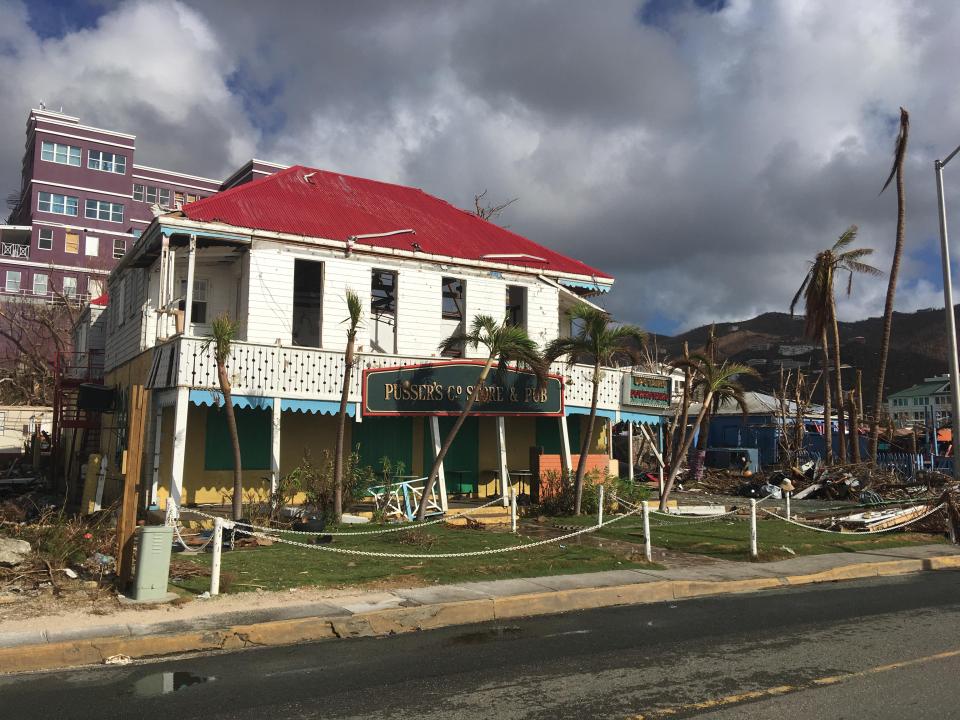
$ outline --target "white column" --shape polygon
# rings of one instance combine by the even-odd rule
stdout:
[[[271,494],[275,493],[278,487],[280,471],[281,429],[281,399],[276,396],[273,400],[271,415],[272,424],[271,449]]]
[[[173,445],[170,485],[170,495],[178,508],[182,505],[182,499],[187,423],[187,417],[189,405],[189,389],[181,386],[177,391],[175,406]]]
[[[505,508],[509,503],[509,497],[510,481],[507,460],[507,452],[505,434],[505,420],[501,415],[496,418],[496,433],[498,457],[499,471],[501,478],[501,487],[502,503]]]
[[[608,458],[612,460],[614,456],[613,449],[613,425],[614,423],[612,419],[608,418],[606,424],[606,430],[608,442],[607,441],[608,449]]]
[[[193,293],[195,270],[196,246],[196,234],[190,234],[187,265],[186,290],[184,312],[184,336],[191,336],[192,309]]]
[[[439,426],[439,417],[434,415],[429,418],[434,460],[439,455],[441,447],[441,442]],[[439,489],[441,508],[445,513],[448,509],[447,490],[445,480],[445,473],[443,463],[441,463],[438,469],[437,481]],[[429,469],[425,472],[429,473]]]
[[[159,474],[161,453],[163,408],[158,406],[154,418],[154,438],[153,461],[151,491],[147,503],[148,506],[157,502],[159,483]]]
[[[572,470],[572,464],[570,444],[569,440],[567,416],[563,415],[559,417],[560,430],[561,452],[561,466],[564,473],[569,474]]]
[[[627,450],[628,460],[627,462],[628,466],[628,478],[630,482],[634,482],[634,453],[633,430],[633,422],[629,420],[627,424],[628,434]]]

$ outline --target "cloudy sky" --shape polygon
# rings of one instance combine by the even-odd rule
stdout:
[[[907,176],[907,251],[897,305],[904,310],[941,305],[933,161],[960,143],[960,99],[956,69],[960,63],[960,4],[951,0],[793,0],[643,0],[588,3],[577,0],[356,1],[146,0],[119,3],[99,0],[0,0],[0,187],[5,195],[17,189],[26,113],[40,101],[96,124],[137,134],[137,161],[219,178],[252,156],[414,185],[466,208],[484,188],[494,200],[520,198],[500,218],[510,228],[614,274],[618,283],[606,303],[617,316],[662,333],[786,308],[810,258],[854,222],[861,227],[861,244],[876,248],[876,265],[887,268],[895,233],[896,192],[878,194],[889,167],[900,104],[910,110],[912,123]],[[882,314],[885,281],[856,280],[854,297],[840,304],[847,319]],[[948,179],[953,207],[960,208],[959,166]]]

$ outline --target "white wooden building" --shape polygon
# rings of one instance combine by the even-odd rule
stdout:
[[[239,321],[239,337],[227,362],[244,450],[244,483],[254,492],[264,492],[304,456],[332,448],[344,367],[346,292],[353,289],[363,301],[364,317],[357,340],[358,366],[349,388],[350,443],[370,465],[385,457],[402,461],[407,476],[425,475],[451,417],[417,411],[390,417],[370,415],[361,407],[364,369],[450,363],[457,353],[441,358],[437,345],[480,313],[522,324],[540,346],[571,331],[567,312],[574,304],[610,290],[613,278],[415,189],[296,166],[155,218],[110,276],[104,347],[106,380],[124,393],[133,384],[145,384],[152,392],[145,476],[152,500],[162,504],[169,493],[179,502],[218,503],[226,500],[232,469],[225,441],[213,348],[208,341],[212,319],[223,312]],[[592,367],[558,365],[553,369],[562,379],[562,410],[551,414],[503,415],[470,418],[445,463],[444,489],[457,493],[502,493],[514,469],[529,468],[531,446],[562,454],[566,467],[579,449],[580,425],[589,409]],[[607,424],[624,420],[658,422],[661,408],[630,401],[623,393],[630,369],[611,369],[602,376],[599,409]],[[106,431],[103,450],[109,464],[119,462],[122,437]],[[607,433],[600,432],[591,453],[607,452]],[[123,425],[123,401],[111,423]],[[467,348],[461,358],[482,354]]]

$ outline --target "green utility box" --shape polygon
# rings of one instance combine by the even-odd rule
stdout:
[[[135,601],[161,600],[166,598],[174,528],[169,526],[145,526],[139,528],[138,553],[134,580],[133,597]]]

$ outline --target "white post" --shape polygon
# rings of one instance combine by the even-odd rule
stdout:
[[[510,487],[510,480],[507,459],[507,454],[505,432],[505,421],[503,416],[496,416],[496,430],[499,470],[501,478],[501,493],[503,506],[507,507],[509,501],[508,492]]]
[[[271,443],[271,496],[276,494],[279,482],[280,468],[281,432],[281,398],[274,397],[271,411],[272,428]]]
[[[649,511],[649,502],[645,500],[642,503],[643,530],[645,547],[645,558],[647,562],[652,562],[652,546],[650,534]]]
[[[94,504],[94,511],[100,511],[102,508],[102,502],[105,483],[106,469],[107,460],[106,456],[101,456],[100,464],[98,469],[97,476],[96,494]]]
[[[219,594],[222,547],[223,519],[217,516],[214,520],[214,529],[212,555],[211,572],[210,595],[214,596]]]
[[[563,414],[559,419],[560,428],[561,456],[561,467],[564,474],[569,475],[572,471],[572,465],[571,452],[569,438],[567,417]]]
[[[517,494],[515,490],[511,489],[511,532],[516,534],[517,530]]]
[[[171,462],[170,496],[179,508],[182,504],[182,496],[186,442],[187,420],[189,405],[189,389],[185,387],[177,388],[174,419],[173,451]]]
[[[178,295],[178,289],[176,285],[176,248],[170,247],[168,255],[168,269],[167,280],[168,284],[167,295],[167,306],[164,308],[168,311],[164,316],[164,337],[170,337],[175,334],[170,328],[172,323],[175,332],[175,320],[169,311],[173,309],[173,301]]]
[[[664,480],[664,471],[665,463],[662,456],[664,443],[663,438],[663,426],[661,422],[658,426],[658,439],[659,443],[658,456],[658,477],[659,481],[658,486],[658,496],[662,496]]]
[[[161,455],[162,433],[162,426],[163,408],[158,406],[155,416],[153,460],[151,490],[150,495],[146,502],[148,506],[158,502],[159,476]]]
[[[788,520],[791,519],[791,494],[788,490],[786,493],[786,517]]]
[[[598,527],[602,526],[603,522],[603,515],[604,495],[605,487],[602,483],[596,487],[598,487],[598,518],[597,525]]]
[[[941,257],[947,338],[946,351],[949,363],[950,377],[951,416],[952,435],[955,449],[960,435],[960,362],[958,362],[958,353],[953,301],[952,276],[942,171],[943,167],[960,151],[958,146],[944,161],[936,160],[934,164],[938,197],[938,212],[941,243]],[[953,475],[955,480],[960,480],[960,463],[955,456],[953,464]]]
[[[634,452],[633,429],[633,422],[629,420],[627,424],[628,434],[627,452],[628,458],[628,480],[632,483],[634,480]]]
[[[441,447],[441,443],[439,425],[439,417],[434,415],[429,418],[434,459],[439,454]],[[448,507],[447,490],[445,480],[445,471],[442,462],[438,470],[437,484],[439,488],[441,507],[444,513],[448,511]]]
[[[192,308],[195,271],[196,247],[196,235],[191,233],[189,241],[187,265],[186,288],[184,311],[184,336],[191,336]]]
[[[757,518],[756,511],[757,503],[756,499],[751,498],[750,535],[750,554],[752,559],[758,559],[757,536]]]

